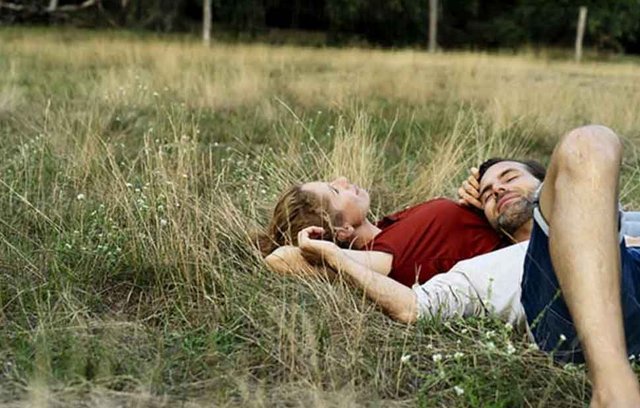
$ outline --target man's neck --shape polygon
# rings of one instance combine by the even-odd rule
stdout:
[[[531,234],[533,225],[533,218],[526,223],[524,224],[516,231],[515,232],[512,237],[516,244],[527,240],[530,239]]]
[[[355,234],[356,238],[353,242],[353,247],[359,249],[364,248],[366,244],[373,240],[382,230],[376,226],[366,219],[362,224],[355,228]]]

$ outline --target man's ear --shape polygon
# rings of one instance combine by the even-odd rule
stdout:
[[[343,225],[334,229],[337,241],[341,242],[350,243],[355,237],[355,230],[352,225],[348,224]]]

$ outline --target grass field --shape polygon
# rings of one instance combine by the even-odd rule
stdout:
[[[372,191],[373,217],[440,195],[453,196],[468,167],[494,154],[536,158],[546,162],[557,138],[572,127],[593,122],[608,124],[627,140],[622,185],[622,203],[639,208],[640,70],[635,62],[576,64],[525,53],[513,56],[466,53],[426,54],[420,51],[389,51],[216,44],[208,50],[192,39],[136,38],[126,34],[14,29],[1,29],[0,40],[0,405],[13,407],[120,406],[444,406],[448,407],[585,406],[591,393],[583,367],[554,365],[544,354],[529,347],[523,335],[490,318],[408,326],[392,322],[361,294],[344,283],[282,278],[268,272],[249,243],[250,234],[264,225],[278,193],[292,182],[346,175]]]

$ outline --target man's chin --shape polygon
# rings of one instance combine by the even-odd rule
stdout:
[[[503,213],[498,219],[498,223],[499,229],[507,233],[512,233],[516,231],[523,225],[531,219],[533,214],[532,210],[530,211],[522,208],[510,213]]]

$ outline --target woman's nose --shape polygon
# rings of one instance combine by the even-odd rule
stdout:
[[[348,180],[346,177],[342,176],[337,178],[334,181],[335,184],[343,187],[348,184]]]

